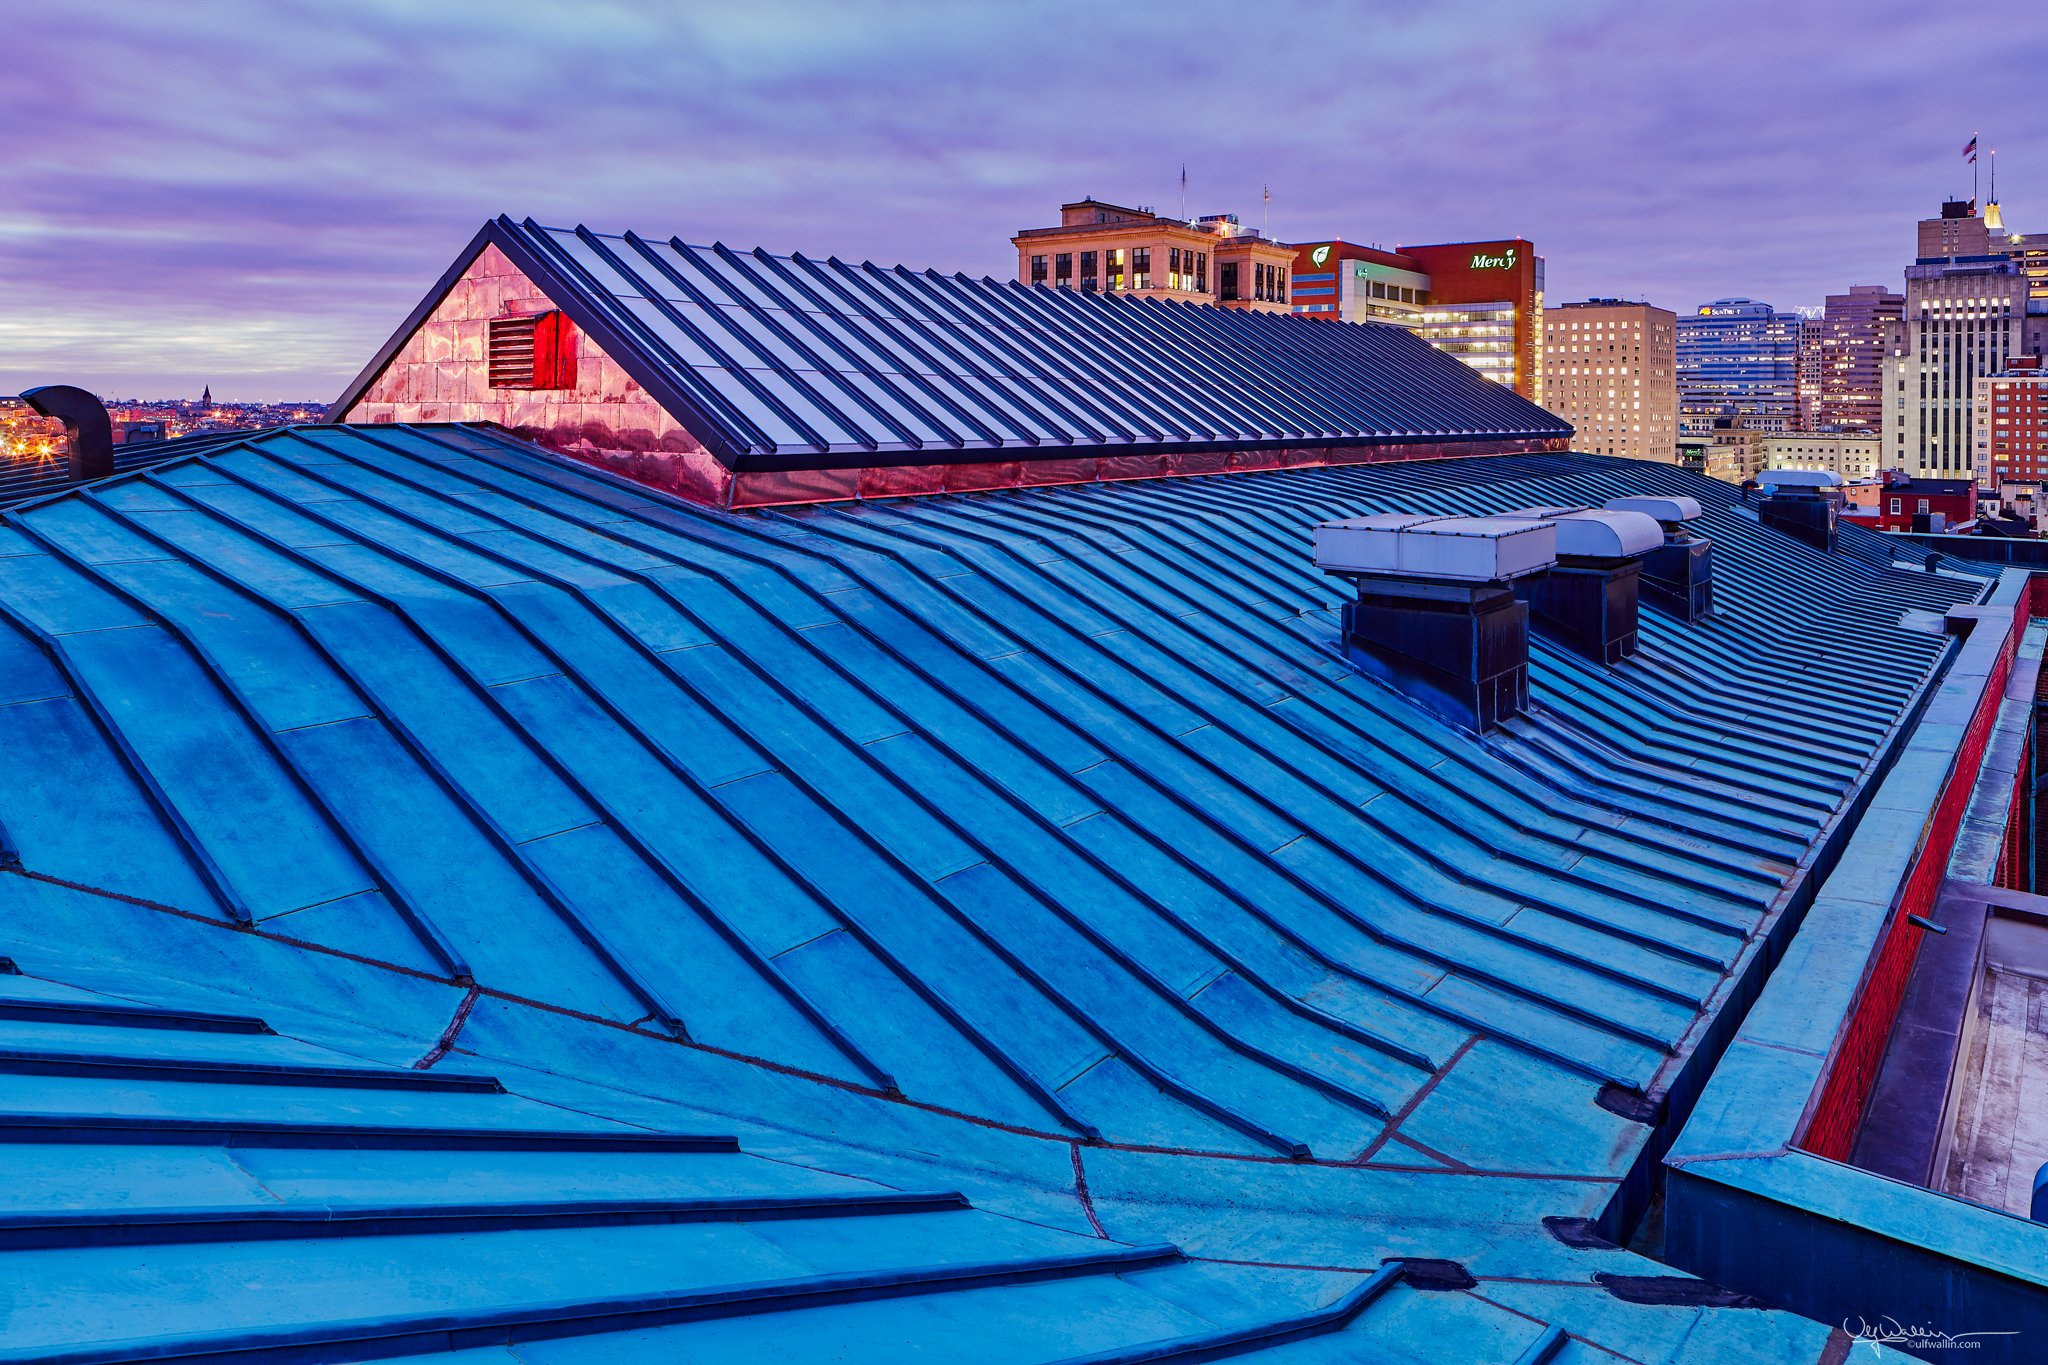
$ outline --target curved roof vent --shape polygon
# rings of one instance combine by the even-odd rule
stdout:
[[[111,423],[106,409],[93,393],[68,385],[48,385],[24,391],[18,396],[38,413],[62,421],[66,431],[71,476],[75,479],[86,480],[108,477],[114,473]]]
[[[1613,665],[1636,652],[1638,641],[1638,605],[1642,557],[1664,546],[1664,532],[1655,519],[1641,512],[1577,507],[1534,507],[1508,513],[1508,517],[1543,521],[1557,529],[1557,561],[1547,574],[1517,582],[1514,594],[1528,604],[1538,632],[1600,663]]]
[[[1832,552],[1836,547],[1837,523],[1844,496],[1840,490],[1845,480],[1829,470],[1763,470],[1757,477],[1765,493],[1758,510],[1759,522],[1825,552]]]
[[[1687,495],[1643,495],[1612,499],[1603,506],[1609,510],[1637,512],[1657,520],[1664,535],[1663,544],[1643,557],[1640,584],[1640,599],[1689,624],[1700,621],[1713,612],[1711,540],[1693,533],[1688,526],[1704,517],[1700,502]]]

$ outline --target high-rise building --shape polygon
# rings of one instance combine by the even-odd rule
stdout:
[[[1571,422],[1576,429],[1573,449],[1670,463],[1676,458],[1678,400],[1675,365],[1675,313],[1645,304],[1616,299],[1593,299],[1546,308],[1542,316],[1541,353],[1545,408]]]
[[[1061,226],[1021,230],[1011,239],[1019,254],[1019,281],[1087,292],[1128,293],[1268,312],[1287,312],[1295,247],[1270,241],[1228,213],[1186,221],[1161,216],[1146,208],[1130,208],[1089,199],[1063,205]]]
[[[1811,318],[1805,318],[1802,325],[1798,359],[1797,415],[1794,430],[1809,431],[1817,424],[1823,386],[1823,354],[1822,341],[1824,329]]]
[[[1544,262],[1524,239],[1402,247],[1392,252],[1337,240],[1295,247],[1293,312],[1335,321],[1392,323],[1409,327],[1434,347],[1454,355],[1479,372],[1539,402],[1543,396],[1541,337]]]
[[[1799,360],[1804,318],[1745,297],[1717,300],[1677,319],[1676,364],[1681,415],[1693,418],[1743,418],[1745,429],[1784,432],[1797,429],[1799,422]]]
[[[2039,353],[2048,340],[2048,275],[2044,275],[2043,298],[2035,300],[2030,251],[2025,241],[1992,222],[1995,212],[1980,216],[1973,201],[1944,202],[1940,217],[1917,223],[1918,256],[1907,270],[1903,321],[1883,368],[1883,438],[1885,466],[1929,478],[1997,477],[1991,428],[1977,426],[1975,403],[1979,381],[2008,369],[2014,358]]]
[[[1818,356],[1818,394],[1808,428],[1877,435],[1881,426],[1881,395],[1886,327],[1902,318],[1906,298],[1879,285],[1854,285],[1847,294],[1826,296],[1824,318],[1804,329],[1814,343],[1803,348]]]

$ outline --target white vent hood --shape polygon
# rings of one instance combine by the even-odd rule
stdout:
[[[1761,472],[1757,477],[1760,484],[1767,487],[1807,488],[1811,489],[1841,487],[1845,482],[1842,476],[1831,471],[1787,469],[1769,469]]]
[[[1641,512],[1575,508],[1523,508],[1502,515],[1510,519],[1540,519],[1557,527],[1557,554],[1614,559],[1635,557],[1663,546],[1665,533],[1655,519]]]
[[[1649,516],[1661,523],[1678,523],[1700,519],[1703,515],[1701,504],[1693,497],[1681,495],[1646,495],[1611,499],[1602,506],[1607,510],[1638,512]]]

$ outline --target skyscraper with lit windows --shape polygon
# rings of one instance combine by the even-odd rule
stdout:
[[[1698,419],[1741,418],[1746,429],[1783,433],[1800,428],[1799,379],[1800,351],[1805,320],[1798,313],[1778,310],[1768,304],[1745,298],[1728,298],[1703,305],[1676,321],[1676,371],[1681,417]]]
[[[1544,308],[1542,328],[1543,406],[1574,425],[1573,449],[1669,463],[1676,459],[1677,440],[1674,348],[1676,317],[1671,311],[1628,300],[1602,298]]]
[[[2006,370],[2014,358],[2039,353],[2048,325],[2048,313],[2030,313],[2030,304],[2048,308],[2048,297],[2035,301],[2022,238],[2009,232],[1988,213],[1981,217],[1973,200],[1944,202],[1941,216],[1917,224],[1918,256],[1906,272],[1905,305],[1894,353],[1886,359],[1882,383],[1884,464],[1927,478],[1996,477],[1991,432],[1978,424],[1975,404],[1980,379]]]

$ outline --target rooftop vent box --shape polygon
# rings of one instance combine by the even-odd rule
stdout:
[[[1528,608],[1517,600],[1509,580],[1540,573],[1555,562],[1555,527],[1539,519],[1453,518],[1413,514],[1383,514],[1321,524],[1314,528],[1316,563],[1328,573],[1354,581],[1358,597],[1343,608],[1343,651],[1350,661],[1451,722],[1483,734],[1528,705]]]
[[[1540,633],[1600,663],[1615,665],[1637,650],[1641,556],[1662,548],[1666,535],[1654,519],[1637,511],[1579,508],[1527,508],[1506,515],[1513,518],[1540,519],[1557,528],[1557,562],[1546,574],[1517,581],[1515,595],[1529,604],[1533,625]]]
[[[1644,495],[1613,499],[1604,505],[1607,510],[1640,512],[1660,522],[1664,543],[1641,558],[1640,599],[1682,621],[1693,624],[1713,612],[1711,541],[1690,531],[1686,523],[1698,521],[1704,512],[1697,500],[1687,496]]]
[[[1335,573],[1389,575],[1478,583],[1508,580],[1545,569],[1556,559],[1556,531],[1546,523],[1503,517],[1447,517],[1400,513],[1386,513],[1318,524],[1314,529],[1316,566]]]
[[[1843,502],[1842,477],[1829,471],[1805,470],[1764,470],[1758,477],[1765,494],[1758,511],[1759,522],[1827,553],[1836,548],[1837,524]]]

